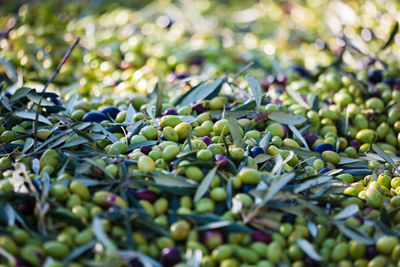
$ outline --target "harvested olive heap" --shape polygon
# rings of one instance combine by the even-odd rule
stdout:
[[[47,29],[36,40],[23,24],[0,42],[2,48],[8,47],[1,58],[0,89],[0,266],[69,266],[152,266],[257,267],[280,266],[399,266],[400,258],[400,89],[400,64],[389,55],[383,60],[364,54],[344,38],[338,52],[322,51],[332,59],[328,66],[308,70],[298,65],[282,69],[263,64],[262,56],[256,53],[239,58],[217,47],[182,58],[174,56],[186,47],[180,42],[156,59],[150,56],[156,50],[144,49],[154,45],[151,38],[136,33],[131,37],[108,38],[120,45],[120,50],[104,49],[102,53],[88,50],[89,43],[75,43],[67,54],[56,79],[50,78],[58,62],[39,49],[41,62],[24,51],[36,45],[46,46],[48,51],[66,52],[68,48],[45,45]],[[346,53],[359,54],[365,63],[360,69],[351,68],[345,61]],[[27,5],[19,9],[20,21],[29,20]],[[83,74],[76,87],[73,72],[79,64]],[[383,49],[390,48],[399,26],[395,27]],[[107,25],[107,17],[103,16],[102,24]],[[21,75],[31,83],[22,83]],[[163,28],[174,27],[165,22]],[[84,26],[71,24],[79,30]],[[32,86],[33,80],[41,86]]]

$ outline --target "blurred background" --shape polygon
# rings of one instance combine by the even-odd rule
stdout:
[[[252,74],[262,80],[269,74],[281,73],[291,66],[301,66],[312,70],[331,65],[340,54],[349,69],[362,69],[369,64],[379,64],[379,59],[383,59],[389,64],[396,62],[400,52],[400,35],[397,23],[400,17],[400,0],[360,0],[344,1],[312,0],[302,1],[264,0],[258,1],[246,0],[191,0],[119,1],[82,0],[4,1],[0,3],[0,56],[15,68],[23,82],[35,86],[48,80],[68,48],[79,35],[81,39],[79,48],[75,49],[70,59],[63,68],[54,85],[58,89],[67,94],[78,92],[85,94],[99,95],[105,92],[129,93],[134,91],[145,92],[154,85],[160,75],[165,77],[168,82],[180,81],[190,76],[208,77],[221,74],[234,74],[250,62],[254,62]],[[344,45],[347,50],[342,54]],[[0,67],[0,73],[6,70]]]

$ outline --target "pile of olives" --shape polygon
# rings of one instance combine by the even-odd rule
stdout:
[[[400,175],[397,169],[397,152],[400,145],[400,93],[377,69],[366,74],[368,86],[364,92],[359,84],[336,71],[321,73],[314,85],[309,78],[296,75],[289,76],[285,82],[262,82],[261,104],[257,107],[236,96],[219,93],[220,87],[213,88],[216,95],[195,100],[189,105],[179,105],[182,95],[167,91],[155,102],[150,96],[137,94],[127,99],[117,97],[91,100],[74,96],[64,102],[51,94],[47,105],[61,107],[59,112],[50,112],[44,107],[39,120],[16,110],[30,105],[34,90],[20,89],[12,96],[6,94],[3,98],[14,110],[8,111],[5,104],[1,109],[9,115],[2,118],[0,141],[2,179],[0,185],[2,208],[5,215],[0,238],[4,264],[43,266],[84,266],[96,261],[105,262],[110,259],[118,265],[143,266],[151,257],[164,266],[190,266],[195,260],[202,266],[272,266],[285,263],[294,266],[317,266],[321,264],[332,266],[396,266],[400,258],[400,246],[397,235],[400,221]],[[122,250],[139,252],[121,257]],[[222,83],[231,83],[228,77]],[[191,87],[191,93],[199,87]],[[296,94],[303,96],[300,102]],[[280,182],[281,186],[272,194]]]

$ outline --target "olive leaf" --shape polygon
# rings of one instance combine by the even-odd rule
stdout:
[[[309,149],[308,145],[306,141],[299,131],[298,130],[294,125],[288,125],[289,129],[293,132],[294,136],[298,138],[304,145],[307,149]]]
[[[251,75],[247,74],[249,75],[246,75],[246,78],[249,84],[252,94],[252,95],[255,100],[255,101],[257,108],[259,108],[261,104],[262,98],[262,90],[260,85],[256,78],[255,78]]]
[[[137,258],[142,263],[144,267],[162,267],[162,265],[158,262],[152,258],[146,255],[136,251],[132,250],[120,250],[119,253],[120,256],[124,258],[130,259],[134,259]]]
[[[359,209],[358,205],[354,204],[352,204],[347,206],[337,214],[334,217],[335,220],[341,220],[349,217],[357,213]]]
[[[96,242],[97,241],[93,240],[89,242],[79,247],[78,247],[65,257],[63,261],[62,260],[62,265],[65,266],[69,263],[83,254],[95,246]]]
[[[211,170],[209,171],[207,175],[206,175],[197,189],[194,197],[194,201],[197,201],[202,198],[202,197],[207,191],[208,190],[213,178],[215,175],[218,168],[218,166],[216,166]]]
[[[5,70],[6,73],[9,78],[14,82],[16,82],[18,79],[18,75],[16,70],[12,64],[7,60],[3,57],[0,58],[0,63],[4,66]]]
[[[266,195],[263,200],[262,203],[262,205],[264,205],[270,201],[281,189],[295,177],[295,173],[293,171],[292,173],[288,173],[283,175],[274,182],[269,188]]]
[[[224,81],[224,79],[223,78],[219,78],[214,81],[215,82],[206,83],[202,83],[192,88],[180,98],[175,102],[175,106],[179,105],[181,106],[185,106],[190,104],[194,102],[196,102],[216,96],[219,92],[221,88]]]
[[[135,118],[133,118],[136,112],[131,103],[130,103],[127,110],[125,121],[125,123],[129,123],[127,124],[133,123],[134,119]]]
[[[244,144],[242,135],[240,130],[241,130],[239,125],[236,119],[232,118],[227,118],[231,134],[235,145],[243,149],[245,148],[245,144]]]
[[[110,240],[107,236],[103,228],[103,226],[101,220],[97,215],[93,220],[92,224],[93,234],[96,236],[97,240],[103,244],[105,248],[109,250],[110,251],[115,251],[119,250],[117,248]]]
[[[397,171],[399,171],[398,166],[396,166],[396,165],[390,156],[385,153],[378,145],[374,144],[372,144],[372,149],[388,163]]]
[[[164,83],[162,79],[160,77],[159,80],[156,84],[155,89],[156,91],[157,89],[156,106],[156,115],[157,117],[162,114],[161,113],[163,99],[164,89]]]
[[[309,104],[305,101],[301,95],[292,88],[291,87],[287,87],[286,90],[287,93],[299,104],[307,109],[311,109],[310,108]]]
[[[18,117],[20,117],[24,119],[33,120],[35,121],[36,119],[36,113],[24,111],[18,111],[14,114]],[[42,115],[39,115],[38,117],[38,121],[49,125],[53,125],[52,124],[47,118]]]
[[[351,240],[355,240],[365,245],[372,245],[374,244],[374,240],[373,240],[369,237],[365,235],[361,235],[361,234],[356,232],[356,231],[350,229],[343,224],[341,223],[334,223],[341,232],[342,234],[346,236]]]
[[[399,24],[396,20],[396,22],[392,28],[392,30],[391,31],[388,39],[385,43],[380,49],[380,50],[384,50],[385,49],[393,43],[395,37],[398,32],[399,28]]]
[[[164,185],[172,187],[179,187],[196,188],[198,185],[198,183],[194,181],[184,177],[179,176],[167,175],[153,175],[153,180],[157,183],[161,185]]]
[[[322,257],[318,254],[314,247],[308,240],[301,238],[296,241],[296,242],[301,249],[311,258],[316,261],[322,261]]]
[[[22,152],[25,153],[32,147],[34,143],[34,139],[32,138],[27,138],[25,141],[25,142]]]
[[[308,180],[300,185],[301,186],[296,187],[293,192],[297,194],[314,186],[316,186],[322,184],[327,183],[333,179],[335,177],[331,176],[324,175],[313,179]]]
[[[196,229],[199,231],[204,231],[212,229],[219,229],[228,231],[233,232],[252,233],[254,231],[248,227],[245,226],[231,221],[227,221],[223,220],[221,221],[217,221],[205,224],[204,224]]]
[[[66,108],[66,112],[69,114],[71,113],[77,101],[79,96],[78,94],[75,94],[71,96],[67,103],[65,107]]]
[[[287,125],[298,125],[303,123],[307,121],[308,120],[304,117],[300,115],[295,114],[291,114],[284,112],[282,112],[278,111],[280,112],[271,112],[268,116],[268,118],[279,123]]]

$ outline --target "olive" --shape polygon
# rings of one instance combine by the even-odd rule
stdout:
[[[166,267],[171,267],[175,265],[180,262],[181,262],[182,259],[179,250],[174,247],[165,247],[161,252],[161,263]]]
[[[319,153],[323,153],[325,151],[335,151],[335,149],[334,145],[327,143],[322,143],[314,147],[314,151],[318,152]]]
[[[83,116],[82,121],[87,122],[95,122],[99,123],[103,121],[108,120],[107,116],[104,113],[93,111],[87,113]]]

